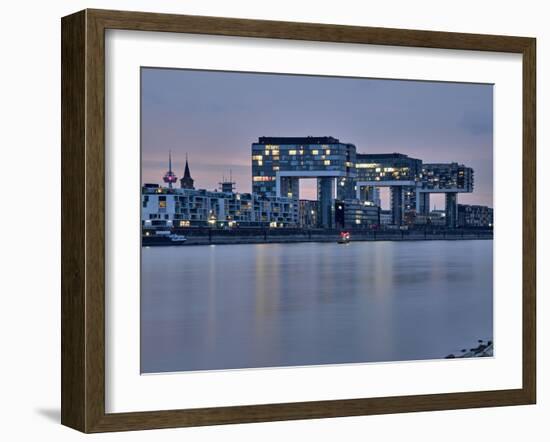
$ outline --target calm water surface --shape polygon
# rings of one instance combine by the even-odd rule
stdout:
[[[345,245],[322,243],[154,247],[142,249],[141,340],[141,369],[143,373],[179,371],[410,360],[442,358],[448,354],[473,345],[479,339],[492,338],[493,323],[492,282],[492,241],[427,241],[423,242],[358,242]]]

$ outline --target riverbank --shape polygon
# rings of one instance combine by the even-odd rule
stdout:
[[[340,231],[297,230],[253,229],[249,231],[236,231],[216,229],[209,230],[205,229],[195,230],[193,229],[173,231],[179,235],[185,236],[186,242],[174,242],[167,236],[146,234],[142,236],[142,246],[205,245],[240,244],[277,243],[324,242],[337,242]],[[493,230],[478,230],[456,229],[454,230],[434,230],[430,231],[410,230],[351,231],[351,241],[423,241],[446,240],[493,240]]]
[[[489,340],[485,341],[480,339],[476,347],[468,349],[463,349],[459,352],[455,353],[452,353],[445,357],[445,359],[464,358],[492,357],[494,352],[493,347],[493,341]]]

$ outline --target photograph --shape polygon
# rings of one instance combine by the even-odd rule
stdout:
[[[141,226],[140,365],[142,374],[212,370],[250,369],[435,360],[451,363],[454,358],[493,357],[493,84],[470,83],[142,67],[140,104],[141,170]]]

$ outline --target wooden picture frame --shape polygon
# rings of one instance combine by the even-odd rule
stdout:
[[[84,432],[98,432],[300,419],[530,404],[536,401],[536,317],[535,303],[536,281],[536,75],[535,71],[536,41],[532,38],[302,23],[99,10],[86,10],[62,18],[62,407],[61,416],[62,424]],[[484,391],[275,404],[109,414],[105,412],[105,84],[105,29],[152,31],[315,41],[516,53],[523,56],[523,388],[508,390]]]

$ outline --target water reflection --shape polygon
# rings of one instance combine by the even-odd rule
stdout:
[[[166,247],[153,247],[142,250],[141,345],[142,372],[155,372],[404,360],[440,358],[457,349],[471,345],[480,338],[492,337],[492,241],[435,241],[431,242],[397,242],[353,243],[346,245],[320,243]]]

